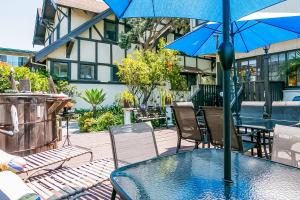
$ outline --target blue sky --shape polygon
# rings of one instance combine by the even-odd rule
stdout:
[[[37,50],[41,48],[40,46],[33,47],[32,42],[36,13],[36,9],[42,6],[43,0],[0,0],[0,6],[1,4],[0,13],[0,24],[1,29],[0,34],[0,47],[9,48],[13,48],[29,50]]]

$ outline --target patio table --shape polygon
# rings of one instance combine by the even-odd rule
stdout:
[[[255,132],[256,137],[258,144],[259,147],[257,152],[259,157],[262,157],[261,143],[261,139],[263,139],[263,145],[266,156],[269,160],[269,155],[267,154],[266,147],[266,139],[271,140],[270,133],[268,138],[266,138],[266,133],[274,132],[274,128],[276,124],[290,126],[295,125],[297,122],[282,120],[265,119],[259,118],[246,117],[242,117],[240,123],[241,124],[236,124],[237,129],[238,128],[245,128],[245,132],[247,133],[247,129],[251,129],[251,132]],[[271,152],[271,145],[269,145],[269,152]]]
[[[195,151],[181,153],[169,156],[161,157],[138,163],[122,167],[112,172],[111,177],[112,184],[122,199],[158,199],[162,200],[167,199],[246,199],[283,199],[298,200],[300,196],[300,169],[284,165],[263,159],[256,158],[233,152],[232,153],[232,176],[233,184],[224,184],[223,177],[224,154],[223,150],[211,149],[200,149]]]

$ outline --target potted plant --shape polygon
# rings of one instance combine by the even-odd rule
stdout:
[[[165,105],[171,105],[173,100],[172,94],[170,92],[166,91],[165,94]]]
[[[121,95],[121,102],[123,102],[123,103],[124,108],[129,108],[133,106],[135,101],[135,97],[132,93],[127,90],[125,90]]]

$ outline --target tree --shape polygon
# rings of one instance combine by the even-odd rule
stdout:
[[[84,94],[85,95],[81,98],[85,101],[90,104],[91,104],[93,113],[93,117],[96,118],[97,106],[101,104],[105,99],[106,94],[103,91],[103,89],[99,90],[100,89],[91,89],[89,90],[85,90]]]
[[[121,82],[126,83],[130,91],[136,96],[140,103],[147,104],[151,94],[158,86],[165,84],[165,82],[169,81],[172,87],[176,89],[181,89],[185,86],[184,78],[180,74],[181,68],[178,64],[179,58],[176,56],[178,52],[171,50],[163,48],[165,44],[164,40],[160,40],[157,51],[151,50],[139,50],[135,51],[132,55],[128,55],[128,57],[123,59],[121,64],[117,64],[119,69],[118,74]]]
[[[183,34],[189,31],[189,19],[178,19],[156,18],[135,18],[133,19],[128,19],[126,22],[130,28],[128,32],[120,34],[120,47],[124,49],[130,49],[132,43],[138,44],[138,49],[144,51],[151,50],[155,48],[159,39],[166,33],[171,32],[181,33]]]

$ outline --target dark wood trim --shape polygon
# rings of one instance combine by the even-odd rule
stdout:
[[[91,39],[78,36],[75,38],[78,39],[82,40],[95,42],[102,43],[111,44],[118,45],[118,43],[113,41],[104,39],[104,40]]]
[[[98,43],[97,42],[93,43],[95,44],[95,63],[98,64]]]
[[[112,85],[126,85],[125,83],[119,82],[112,82],[114,81],[104,82],[96,80],[70,80],[67,82],[71,83],[86,84],[97,84]]]
[[[104,38],[100,31],[99,31],[95,25],[93,27],[99,36],[100,36],[101,40],[104,40]]]
[[[110,64],[113,65],[113,46],[114,45],[110,44]]]
[[[92,28],[91,27],[88,29],[89,33],[89,39],[92,39]]]
[[[71,27],[72,15],[71,17],[72,13],[72,9],[70,8],[68,8],[68,33],[72,32],[71,31]]]
[[[69,41],[66,45],[66,58],[70,58],[70,55],[72,51],[75,41],[75,39],[73,39]]]
[[[59,5],[57,8],[58,11],[66,17],[68,17],[68,15],[60,9]]]

